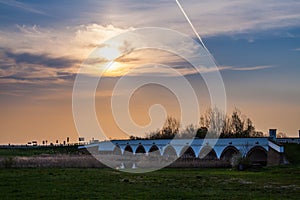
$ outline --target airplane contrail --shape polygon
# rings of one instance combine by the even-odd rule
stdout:
[[[209,50],[207,49],[200,36],[193,25],[186,13],[178,0],[176,0],[176,2],[182,13],[183,14],[190,25],[193,31],[199,40],[205,50],[210,54]]]

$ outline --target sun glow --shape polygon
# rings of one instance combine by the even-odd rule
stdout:
[[[118,48],[107,46],[108,47],[104,47],[99,50],[99,54],[101,57],[102,58],[103,58],[109,61],[112,61],[117,58],[121,55],[120,50],[119,52]]]
[[[111,61],[108,68],[104,74],[104,75],[109,76],[119,76],[123,75],[127,73],[128,69],[127,70],[125,66],[118,62]]]
[[[98,52],[98,56],[102,59],[104,59],[106,64],[108,67],[104,73],[104,75],[111,76],[117,76],[122,75],[124,68],[121,63],[116,61],[117,58],[121,56],[121,53],[118,47],[118,45],[114,44],[115,45],[110,44],[109,45],[102,47]]]

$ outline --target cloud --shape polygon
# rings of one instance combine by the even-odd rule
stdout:
[[[296,48],[298,49],[295,49],[295,51],[300,51],[300,48]]]
[[[3,85],[4,83],[17,84],[33,84],[40,85],[55,84],[59,83],[64,84],[73,81],[77,73],[79,67],[82,63],[89,55],[95,47],[101,48],[102,42],[122,32],[126,31],[125,29],[117,28],[111,25],[104,26],[96,24],[90,24],[86,25],[82,25],[70,28],[60,29],[43,28],[36,25],[33,26],[17,25],[16,30],[12,32],[8,31],[0,31],[0,81]],[[87,64],[93,65],[106,61],[99,57],[95,60],[89,59]],[[92,72],[99,73],[99,70],[94,66]]]
[[[9,58],[13,59],[16,64],[28,64],[41,65],[52,68],[67,68],[72,67],[79,63],[79,61],[77,60],[65,57],[53,57],[49,55],[43,54],[23,53],[17,53],[6,51],[3,53]]]
[[[184,9],[190,18],[196,29],[201,35],[210,36],[225,34],[231,35],[237,33],[242,33],[251,31],[266,30],[276,28],[295,26],[300,25],[300,15],[299,11],[300,7],[300,2],[296,2],[292,0],[281,1],[273,0],[267,0],[263,1],[257,0],[245,0],[241,1],[235,0],[221,0],[209,1],[188,0],[186,1],[180,1]],[[117,1],[113,3],[114,10],[110,11],[106,11],[102,14],[108,15],[110,21],[119,26],[128,26],[128,24],[135,27],[156,26],[171,28],[190,34],[194,34],[177,6],[175,1],[139,1],[133,0],[131,1]],[[90,18],[105,17],[100,13],[92,13],[88,14]]]
[[[54,26],[32,25],[15,25],[14,30],[6,29],[0,30],[0,48],[5,49],[5,59],[1,59],[0,66],[0,74],[6,81],[11,80],[28,81],[32,82],[36,80],[47,82],[57,80],[72,78],[76,73],[79,64],[87,58],[94,48],[101,47],[102,42],[125,31],[134,29],[131,27],[158,26],[172,28],[190,34],[194,34],[174,1],[143,1],[131,0],[123,1],[104,1],[93,2],[93,7],[98,12],[84,12],[78,10],[80,22],[87,22],[80,25],[75,23],[77,18],[72,19],[72,23],[67,23],[71,19],[62,20]],[[267,0],[263,2],[256,0],[248,0],[240,1],[236,0],[224,1],[219,0],[215,1],[200,1],[188,0],[181,3],[200,35],[212,36],[223,34],[231,34],[290,26],[300,25],[299,15],[300,3],[290,0],[283,1]],[[195,70],[186,63],[171,56],[160,54],[156,58],[157,63],[167,64],[173,67],[185,75],[195,73]],[[129,56],[125,55],[116,60],[128,67],[140,64],[152,62],[153,57],[144,59],[140,56]],[[30,5],[11,0],[7,1],[0,0],[1,3],[35,13],[43,14]],[[231,66],[220,66],[218,70],[250,71],[270,68],[272,66],[260,66],[240,68]],[[213,69],[200,68],[202,73],[207,73],[217,70]],[[127,48],[131,48],[129,44],[124,43],[120,48]],[[192,51],[192,46],[183,47]],[[103,60],[93,60],[93,62],[103,62]],[[113,9],[107,9],[110,5]],[[90,23],[92,19],[96,23]],[[49,10],[54,9],[50,6]]]
[[[191,1],[182,1],[183,6],[189,15],[197,30],[203,35],[209,36],[223,34],[233,35],[232,34],[271,29],[285,27],[296,26],[300,25],[299,19],[300,15],[298,11],[300,8],[300,2],[296,2],[292,0],[283,1],[269,0],[262,1],[258,0],[246,0],[242,1],[234,0],[223,1],[223,0],[198,2],[189,0]]]
[[[104,77],[104,78],[108,78],[117,79],[125,75],[126,73],[126,77],[139,78],[147,77],[151,77],[172,78],[170,79],[175,78],[179,76],[183,76],[188,77],[201,74],[214,73],[220,72],[223,71],[240,71],[242,72],[259,70],[272,68],[271,67],[273,66],[262,66],[246,67],[226,66],[210,67],[212,68],[201,67],[197,69],[193,67],[186,63],[182,62],[181,65],[177,65],[173,66],[171,64],[165,63],[161,65],[162,64],[156,63],[149,63],[145,65],[139,66],[135,68],[129,68],[125,69],[123,73],[117,72],[119,71],[107,73]],[[167,70],[162,70],[163,68],[167,68],[169,67],[173,69]],[[173,70],[177,71],[176,74]]]
[[[0,77],[1,83],[30,83],[38,85],[43,84],[67,82],[73,80],[75,76],[76,71],[76,67],[80,61],[72,59],[63,57],[54,57],[47,55],[43,54],[21,53],[17,53],[10,51],[6,50],[2,50],[0,56]]]
[[[113,1],[101,1],[75,2],[77,8],[76,13],[71,15],[67,10],[61,9],[59,14],[60,20],[55,22],[55,25],[48,25],[46,18],[44,24],[40,22],[40,26],[50,26],[42,31],[47,31],[52,40],[44,41],[48,43],[63,38],[62,42],[67,42],[76,38],[76,42],[81,43],[82,47],[93,47],[95,42],[111,36],[115,33],[133,27],[145,27],[154,26],[170,28],[192,35],[194,35],[189,25],[180,11],[174,0],[154,0],[150,1],[130,0],[117,0]],[[245,0],[241,1],[235,0],[219,0],[211,1],[187,0],[180,2],[200,35],[206,37],[225,34],[230,35],[254,31],[267,30],[277,28],[299,26],[300,11],[300,2],[292,0],[279,1],[275,0]],[[0,0],[1,3],[17,6],[22,8],[35,11],[31,5],[13,1]],[[58,12],[54,3],[46,8],[51,12]],[[23,27],[21,24],[20,28],[27,32],[30,27]],[[64,7],[66,2],[59,2],[60,7]],[[35,27],[37,31],[41,31],[39,27]]]
[[[37,14],[46,15],[47,15],[46,13],[40,10],[39,10],[28,4],[22,3],[18,1],[14,0],[0,0],[0,4],[3,4],[16,8],[29,12]]]
[[[88,24],[84,25],[80,25],[71,27],[57,28],[42,27],[35,25],[31,26],[21,25],[16,25],[14,30],[0,30],[0,48],[7,49],[13,49],[14,51],[37,54],[45,54],[57,57],[71,57],[75,59],[84,59],[92,52],[93,48],[98,47],[106,40],[118,34],[127,30],[115,27],[111,25],[104,26],[97,24]]]
[[[246,67],[229,67],[228,69],[236,71],[252,71],[266,69],[272,68],[274,66],[270,66],[268,65],[266,66],[262,66]]]
[[[274,67],[272,66],[261,66],[245,67],[227,66],[220,66],[216,67],[208,68],[203,67],[199,68],[198,72],[190,70],[189,71],[185,70],[185,75],[191,75],[199,73],[197,72],[204,73],[213,73],[219,71],[253,71],[267,69]]]

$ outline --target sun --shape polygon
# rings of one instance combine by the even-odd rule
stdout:
[[[109,76],[121,76],[127,73],[128,71],[128,69],[121,64],[122,63],[116,62],[111,61],[108,65],[109,65],[108,69],[105,71],[104,75]]]
[[[112,44],[107,44],[101,48],[100,47],[97,51],[97,57],[101,59],[101,66],[106,66],[105,69],[104,75],[109,76],[120,76],[127,73],[126,65],[124,65],[124,63],[118,61],[117,59],[122,56],[122,52],[121,52],[119,43],[114,43]]]
[[[107,46],[102,48],[99,51],[99,55],[103,58],[108,61],[112,61],[117,58],[121,55],[120,50],[119,52],[118,48]]]
[[[98,56],[102,59],[104,59],[108,67],[106,70],[105,75],[114,76],[118,75],[122,72],[119,71],[121,67],[120,63],[116,62],[115,60],[119,57],[121,56],[121,52],[120,52],[118,47],[109,45],[102,47],[98,52]]]
[[[121,67],[121,64],[118,62],[111,62],[109,66],[109,71],[114,72],[118,71]]]

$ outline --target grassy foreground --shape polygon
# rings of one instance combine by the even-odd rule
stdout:
[[[295,164],[300,165],[300,144],[285,144],[284,146],[285,150],[285,154],[290,163],[291,163]]]
[[[298,199],[300,195],[300,166],[290,166],[286,167],[265,168],[257,171],[236,171],[229,169],[165,169],[151,173],[141,174],[132,174],[116,171],[109,169],[42,169],[0,169],[0,199]]]
[[[51,154],[49,155],[58,154],[75,154],[79,152],[78,150],[78,146],[74,145],[72,146],[46,146],[38,147],[18,148],[0,148],[0,156],[3,157],[25,156],[34,156],[44,154]]]

